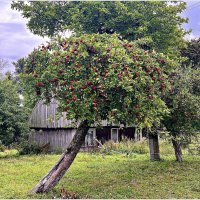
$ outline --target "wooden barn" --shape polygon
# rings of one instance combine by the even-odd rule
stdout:
[[[35,142],[41,145],[49,144],[52,151],[65,149],[70,143],[76,131],[75,124],[72,120],[66,120],[66,113],[62,113],[62,115],[58,120],[56,114],[57,113],[58,101],[53,99],[49,105],[45,105],[42,100],[38,102],[33,110],[29,120],[29,124],[31,129],[30,140]],[[94,125],[91,126],[85,139],[85,142],[82,147],[87,149],[96,145],[96,139],[102,143],[102,144],[106,141],[111,140],[117,142],[121,140],[123,136],[136,140],[140,140],[142,136],[141,130],[135,127],[131,127],[121,128],[118,126],[113,124],[109,124],[107,120],[102,120],[102,128],[98,128]]]

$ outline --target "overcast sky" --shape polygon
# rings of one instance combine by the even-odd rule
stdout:
[[[27,20],[23,19],[19,12],[12,10],[10,7],[11,2],[7,0],[1,0],[0,3],[0,57],[8,61],[10,65],[3,71],[9,70],[13,71],[14,69],[11,63],[18,60],[18,59],[28,55],[32,50],[40,44],[46,41],[48,38],[43,38],[35,35],[30,32],[26,26]],[[191,38],[195,38],[200,37],[200,1],[188,1],[187,9],[182,15],[189,18],[189,23],[183,26],[187,29],[192,28],[192,33],[186,37]]]

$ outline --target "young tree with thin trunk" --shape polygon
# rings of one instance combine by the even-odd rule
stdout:
[[[185,68],[183,67],[178,69],[178,68],[171,73],[169,77],[169,81],[171,82],[171,87],[164,98],[167,105],[170,110],[170,114],[167,116],[165,116],[163,123],[167,129],[171,138],[171,139],[175,153],[176,160],[182,163],[182,155],[181,144],[190,142],[192,136],[197,136],[198,133],[200,133],[200,108],[199,104],[200,100],[200,95],[194,90],[199,81],[199,74],[198,70],[193,69],[189,67]]]
[[[59,38],[47,45],[43,46],[31,53],[26,60],[26,64],[22,78],[27,90],[31,93],[35,91],[39,98],[44,99],[49,103],[52,98],[56,98],[59,102],[59,111],[67,113],[67,119],[72,119],[77,121],[77,130],[71,144],[65,151],[57,163],[32,191],[33,193],[42,192],[48,192],[60,180],[75,158],[83,142],[89,127],[92,123],[101,124],[101,120],[106,120],[118,124],[131,125],[136,124],[143,127],[151,127],[153,123],[159,123],[163,116],[168,110],[165,104],[160,97],[165,90],[168,84],[167,77],[167,72],[174,63],[166,57],[153,51],[146,51],[141,48],[142,40],[131,42],[124,40],[120,40],[119,35],[97,34],[88,35],[86,34],[79,37]]]

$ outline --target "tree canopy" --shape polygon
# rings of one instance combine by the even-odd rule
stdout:
[[[190,41],[187,41],[187,47],[181,49],[182,56],[184,56],[188,58],[185,62],[184,64],[188,65],[186,66],[191,65],[192,67],[192,68],[196,69],[200,69],[200,38],[196,39],[194,39]]]
[[[177,69],[171,74],[169,78],[171,83],[171,87],[166,96],[165,102],[170,110],[170,115],[166,116],[165,117],[164,123],[171,136],[176,139],[183,142],[183,141],[187,142],[190,141],[192,135],[196,135],[200,130],[199,123],[200,125],[200,108],[199,104],[200,100],[200,95],[194,89],[195,82],[194,81],[197,74],[196,71],[188,67],[187,69],[181,68]]]
[[[200,76],[199,69],[200,59],[199,55],[200,39],[194,39],[187,42],[187,47],[181,49],[181,54],[186,58],[179,67],[173,69],[169,77],[171,87],[168,91],[165,96],[165,101],[167,105],[170,110],[170,114],[165,119],[164,123],[171,136],[176,139],[183,142],[190,142],[191,136],[196,135],[200,132],[200,108],[199,104],[200,100]]]
[[[21,11],[23,17],[29,19],[28,24],[29,29],[35,34],[43,36],[53,36],[68,29],[76,34],[81,33],[110,33],[108,34],[116,33],[120,34],[124,39],[133,40],[141,38],[147,38],[151,44],[150,46],[160,52],[164,52],[168,54],[173,53],[184,46],[184,41],[183,37],[187,32],[181,28],[182,23],[187,22],[187,19],[183,18],[179,15],[185,8],[185,2],[176,2],[172,3],[155,1],[153,2],[144,1],[138,2],[121,2],[117,1],[109,2],[87,2],[84,1],[80,2],[12,2],[12,8]],[[145,48],[149,48],[148,44]]]
[[[154,51],[146,51],[141,48],[142,40],[135,42],[129,42],[126,40],[121,40],[118,35],[98,34],[88,35],[86,34],[79,37],[61,38],[51,43],[36,50],[26,59],[27,63],[23,77],[27,86],[31,93],[35,90],[37,95],[48,100],[52,98],[57,98],[60,103],[60,110],[68,112],[67,119],[74,119],[94,121],[98,122],[103,119],[107,119],[112,122],[130,124],[142,124],[149,127],[155,122],[159,122],[163,115],[167,110],[165,104],[160,97],[161,93],[164,92],[168,84],[167,79],[167,74],[170,68],[174,63],[162,54],[159,54]]]

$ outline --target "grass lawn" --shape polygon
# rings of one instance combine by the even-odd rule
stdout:
[[[200,156],[184,156],[184,163],[178,163],[174,161],[174,157],[164,157],[164,160],[159,162],[150,162],[148,155],[133,155],[129,158],[124,154],[112,155],[92,154],[84,153],[80,153],[68,172],[54,190],[48,194],[44,195],[30,195],[28,192],[52,166],[57,161],[59,157],[58,155],[21,156],[16,158],[6,158],[0,159],[0,198],[60,198],[60,189],[63,185],[66,190],[76,192],[80,198],[153,198],[200,198]]]

